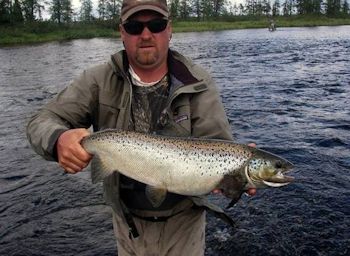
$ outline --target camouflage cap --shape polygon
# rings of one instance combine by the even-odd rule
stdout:
[[[165,0],[123,0],[122,4],[121,13],[121,20],[122,22],[126,21],[129,17],[137,12],[144,10],[149,10],[157,12],[161,14],[167,18],[169,17],[169,11],[167,5],[167,1]]]

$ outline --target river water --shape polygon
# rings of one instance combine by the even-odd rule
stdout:
[[[296,165],[293,174],[297,181],[279,189],[260,190],[255,197],[244,196],[233,208],[227,211],[238,222],[235,229],[229,228],[221,221],[212,216],[208,215],[206,255],[350,255],[350,52],[350,26],[281,29],[271,33],[264,29],[240,30],[216,32],[174,34],[171,47],[186,54],[211,71],[219,87],[236,140],[242,143],[255,142],[260,147],[285,157]],[[71,79],[84,69],[107,60],[112,53],[122,48],[122,43],[117,39],[92,39],[50,43],[37,45],[0,48],[0,255],[115,255],[116,247],[114,240],[109,208],[104,205],[101,185],[91,185],[88,171],[75,175],[65,175],[55,163],[45,161],[34,153],[26,141],[25,126],[29,118],[36,110],[67,85]],[[223,207],[229,202],[221,196],[209,196],[212,201]]]

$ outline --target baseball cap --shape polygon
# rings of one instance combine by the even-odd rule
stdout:
[[[123,0],[122,4],[121,13],[121,20],[122,22],[126,21],[129,17],[138,12],[144,10],[149,10],[157,12],[161,14],[168,19],[169,15],[169,11],[167,5],[167,1],[165,0]]]

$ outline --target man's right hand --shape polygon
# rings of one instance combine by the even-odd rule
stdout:
[[[82,139],[90,134],[88,130],[83,128],[69,130],[61,134],[57,141],[57,146],[56,144],[57,149],[58,161],[59,165],[67,172],[73,174],[82,171],[89,163],[92,157],[89,153],[84,150],[80,143]]]

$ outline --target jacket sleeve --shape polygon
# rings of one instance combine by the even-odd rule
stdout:
[[[202,92],[197,94],[192,98],[191,103],[192,131],[192,135],[195,137],[201,137],[208,138],[229,140],[233,140],[231,129],[223,106],[220,96],[214,81],[208,74],[205,80],[204,80],[208,88],[208,89]]]
[[[91,126],[92,122],[92,116],[98,92],[94,77],[93,72],[84,71],[82,75],[77,78],[68,86],[31,118],[27,126],[27,137],[34,151],[48,160],[57,160],[55,145],[58,138],[63,132],[73,128],[87,128]]]

